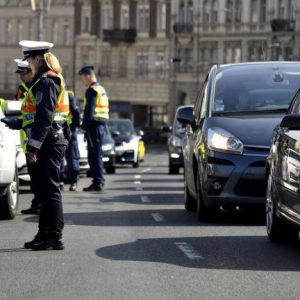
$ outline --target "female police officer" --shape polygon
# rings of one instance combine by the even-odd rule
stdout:
[[[60,73],[61,69],[58,59],[49,50],[53,47],[52,43],[36,41],[25,41],[20,42],[23,52],[24,57],[28,62],[34,73],[34,76],[29,89],[26,99],[23,103],[22,108],[22,127],[26,132],[29,139],[27,145],[27,163],[36,165],[39,181],[37,192],[42,202],[39,218],[39,229],[37,234],[33,240],[24,244],[25,248],[36,250],[61,250],[65,248],[62,239],[62,232],[64,225],[61,193],[59,187],[59,173],[61,160],[63,159],[67,145],[66,133],[67,117],[69,110],[68,96],[65,87],[64,79]]]

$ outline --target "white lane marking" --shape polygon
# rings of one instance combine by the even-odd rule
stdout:
[[[140,179],[141,177],[141,175],[135,175],[134,178],[136,179]]]
[[[136,191],[142,191],[144,189],[141,187],[136,187]]]
[[[134,181],[134,184],[138,185],[141,184],[141,181]]]
[[[175,242],[175,244],[183,253],[186,257],[192,260],[200,259],[204,259],[204,257],[197,252],[191,245],[185,242]]]
[[[151,215],[156,222],[165,222],[165,218],[159,213],[151,213]]]
[[[141,170],[140,173],[145,173],[151,171],[151,168],[148,168]]]
[[[148,196],[141,196],[141,202],[146,203],[151,203],[151,201]]]

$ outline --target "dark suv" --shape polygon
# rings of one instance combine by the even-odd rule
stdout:
[[[196,210],[198,219],[206,218],[221,207],[227,209],[244,208],[256,206],[265,207],[265,167],[272,140],[273,129],[279,124],[300,85],[299,62],[257,62],[215,66],[210,71],[196,100],[194,109],[185,110],[179,113],[177,119],[187,125],[186,130],[187,134],[183,141],[185,197],[185,206],[187,210]]]
[[[192,109],[194,107],[191,105],[187,105],[185,106],[181,106],[177,108],[171,132],[171,134],[168,140],[168,145],[169,167],[169,174],[178,174],[180,168],[183,168],[182,143],[182,140],[185,134],[185,126],[177,120],[177,116],[179,112],[179,111],[184,110],[188,108]]]
[[[298,238],[300,226],[300,197],[299,193],[300,185],[300,94],[299,90],[288,111],[288,113],[283,119],[278,127],[274,131],[274,137],[270,153],[267,161],[266,178],[267,182],[266,209],[266,225],[268,235],[271,241],[276,242],[281,242],[297,240]]]

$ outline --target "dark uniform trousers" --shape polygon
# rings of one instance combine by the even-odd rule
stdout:
[[[51,238],[58,239],[62,237],[62,232],[64,225],[63,211],[61,194],[59,185],[60,181],[60,166],[61,162],[64,157],[67,145],[67,143],[63,135],[59,133],[59,140],[53,141],[48,135],[37,155],[37,162],[35,165],[38,176],[36,188],[36,192],[39,199],[42,199],[42,202],[39,219],[39,232],[44,235],[46,234]]]
[[[105,130],[105,124],[93,124],[88,127],[87,131],[88,159],[92,177],[93,177],[93,185],[97,186],[104,185],[104,178],[103,173],[104,175],[103,154],[102,147],[104,134]]]
[[[31,203],[31,208],[36,209],[40,209],[42,200],[37,197],[37,188],[39,183],[38,178],[39,178],[38,169],[36,164],[27,164],[28,174],[29,172],[30,178],[30,184],[31,190],[34,196]]]
[[[68,146],[66,151],[67,169],[68,178],[70,181],[70,183],[75,183],[79,180],[80,168],[79,159],[80,161],[80,155],[78,145],[77,134],[78,128],[73,128],[75,129],[71,129],[71,139]]]

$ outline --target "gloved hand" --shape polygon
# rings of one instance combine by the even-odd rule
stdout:
[[[5,125],[11,129],[13,129],[17,130],[21,129],[22,125],[22,120],[21,120],[17,118],[11,118],[3,117],[0,121],[4,123]]]

